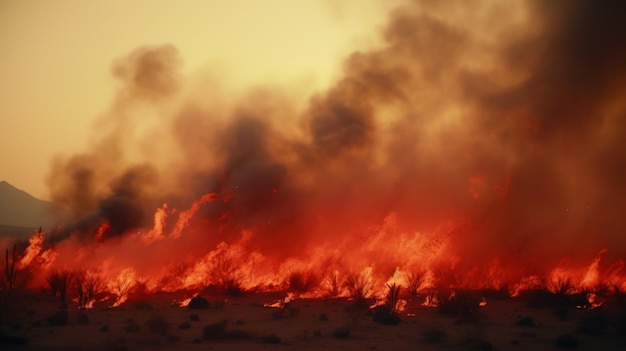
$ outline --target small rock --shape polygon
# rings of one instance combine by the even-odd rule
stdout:
[[[210,308],[210,304],[209,301],[199,296],[194,296],[190,301],[188,305],[189,310],[190,309],[206,309]]]

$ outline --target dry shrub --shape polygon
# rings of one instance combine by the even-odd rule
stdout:
[[[556,295],[567,295],[571,294],[574,290],[574,285],[572,282],[571,278],[560,277],[553,280],[547,281],[546,287],[549,291]]]
[[[297,293],[304,293],[314,291],[318,287],[319,283],[319,279],[317,275],[312,272],[297,271],[292,273],[291,273],[288,279],[288,285],[290,290]]]
[[[73,278],[73,273],[67,270],[61,271],[53,270],[47,275],[46,280],[47,284],[51,291],[55,296],[59,297],[61,304],[66,305],[66,300],[67,292],[72,282]]]
[[[418,270],[408,273],[405,278],[405,284],[408,294],[414,298],[418,297],[419,290],[421,286],[424,281],[426,275],[426,271]]]
[[[79,272],[74,275],[74,290],[76,294],[79,308],[82,309],[87,308],[97,297],[100,294],[105,290],[105,284],[99,272],[93,271],[86,271],[82,272]]]
[[[347,290],[351,298],[356,300],[361,299],[365,299],[370,298],[373,290],[374,284],[373,280],[370,275],[363,272],[358,274],[353,273],[348,275],[345,280],[343,285]]]
[[[326,278],[326,286],[329,296],[334,297],[338,296],[340,294],[341,286],[341,282],[339,276],[339,272],[337,271],[332,271]]]
[[[391,313],[395,313],[396,311],[401,286],[395,283],[391,284],[385,284],[388,289],[388,291],[386,297],[386,302],[389,307],[391,311]]]

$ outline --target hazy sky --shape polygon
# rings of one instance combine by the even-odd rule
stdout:
[[[111,73],[112,63],[141,45],[171,44],[177,48],[182,59],[182,72],[186,75],[203,71],[219,75],[221,84],[230,89],[238,89],[259,84],[285,83],[319,89],[327,85],[340,72],[342,58],[356,48],[364,48],[372,45],[391,5],[380,1],[357,1],[227,0],[188,1],[182,2],[146,0],[137,1],[25,0],[19,1],[8,0],[0,2],[0,152],[0,178],[40,198],[48,198],[45,180],[53,155],[70,153],[84,148],[93,134],[95,120],[106,112],[115,91],[116,82]]]

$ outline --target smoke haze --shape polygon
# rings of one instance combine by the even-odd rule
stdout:
[[[82,153],[57,157],[47,178],[53,200],[71,209],[76,219],[56,237],[60,247],[76,240],[108,241],[157,226],[153,214],[159,209],[170,218],[161,229],[171,234],[177,225],[174,219],[205,194],[214,193],[216,198],[199,206],[177,247],[156,243],[146,257],[165,257],[165,264],[189,254],[199,259],[221,242],[232,243],[243,235],[245,247],[277,262],[314,255],[319,249],[335,260],[376,266],[389,275],[395,267],[428,262],[445,247],[445,256],[460,272],[475,267],[486,269],[496,262],[516,278],[550,269],[565,259],[587,263],[604,247],[611,258],[626,258],[625,224],[622,217],[626,206],[626,45],[626,6],[620,2],[578,1],[483,2],[479,1],[412,1],[391,12],[377,49],[354,52],[344,60],[342,76],[327,90],[315,93],[302,106],[286,88],[254,87],[240,96],[223,98],[217,81],[206,84],[216,90],[196,91],[179,72],[181,60],[174,46],[142,46],[114,63],[112,73],[120,83],[113,102],[95,128],[92,146]],[[112,257],[123,245],[118,243],[98,252],[103,257]],[[97,240],[96,232],[104,221],[110,226]],[[139,242],[126,246],[141,251]]]

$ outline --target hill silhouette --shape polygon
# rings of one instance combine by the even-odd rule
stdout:
[[[0,181],[0,234],[7,234],[5,232],[31,232],[29,230],[41,227],[47,229],[57,224],[59,218],[65,216],[65,210],[61,207],[51,202],[41,200],[34,197],[26,192],[15,187],[5,181]]]

